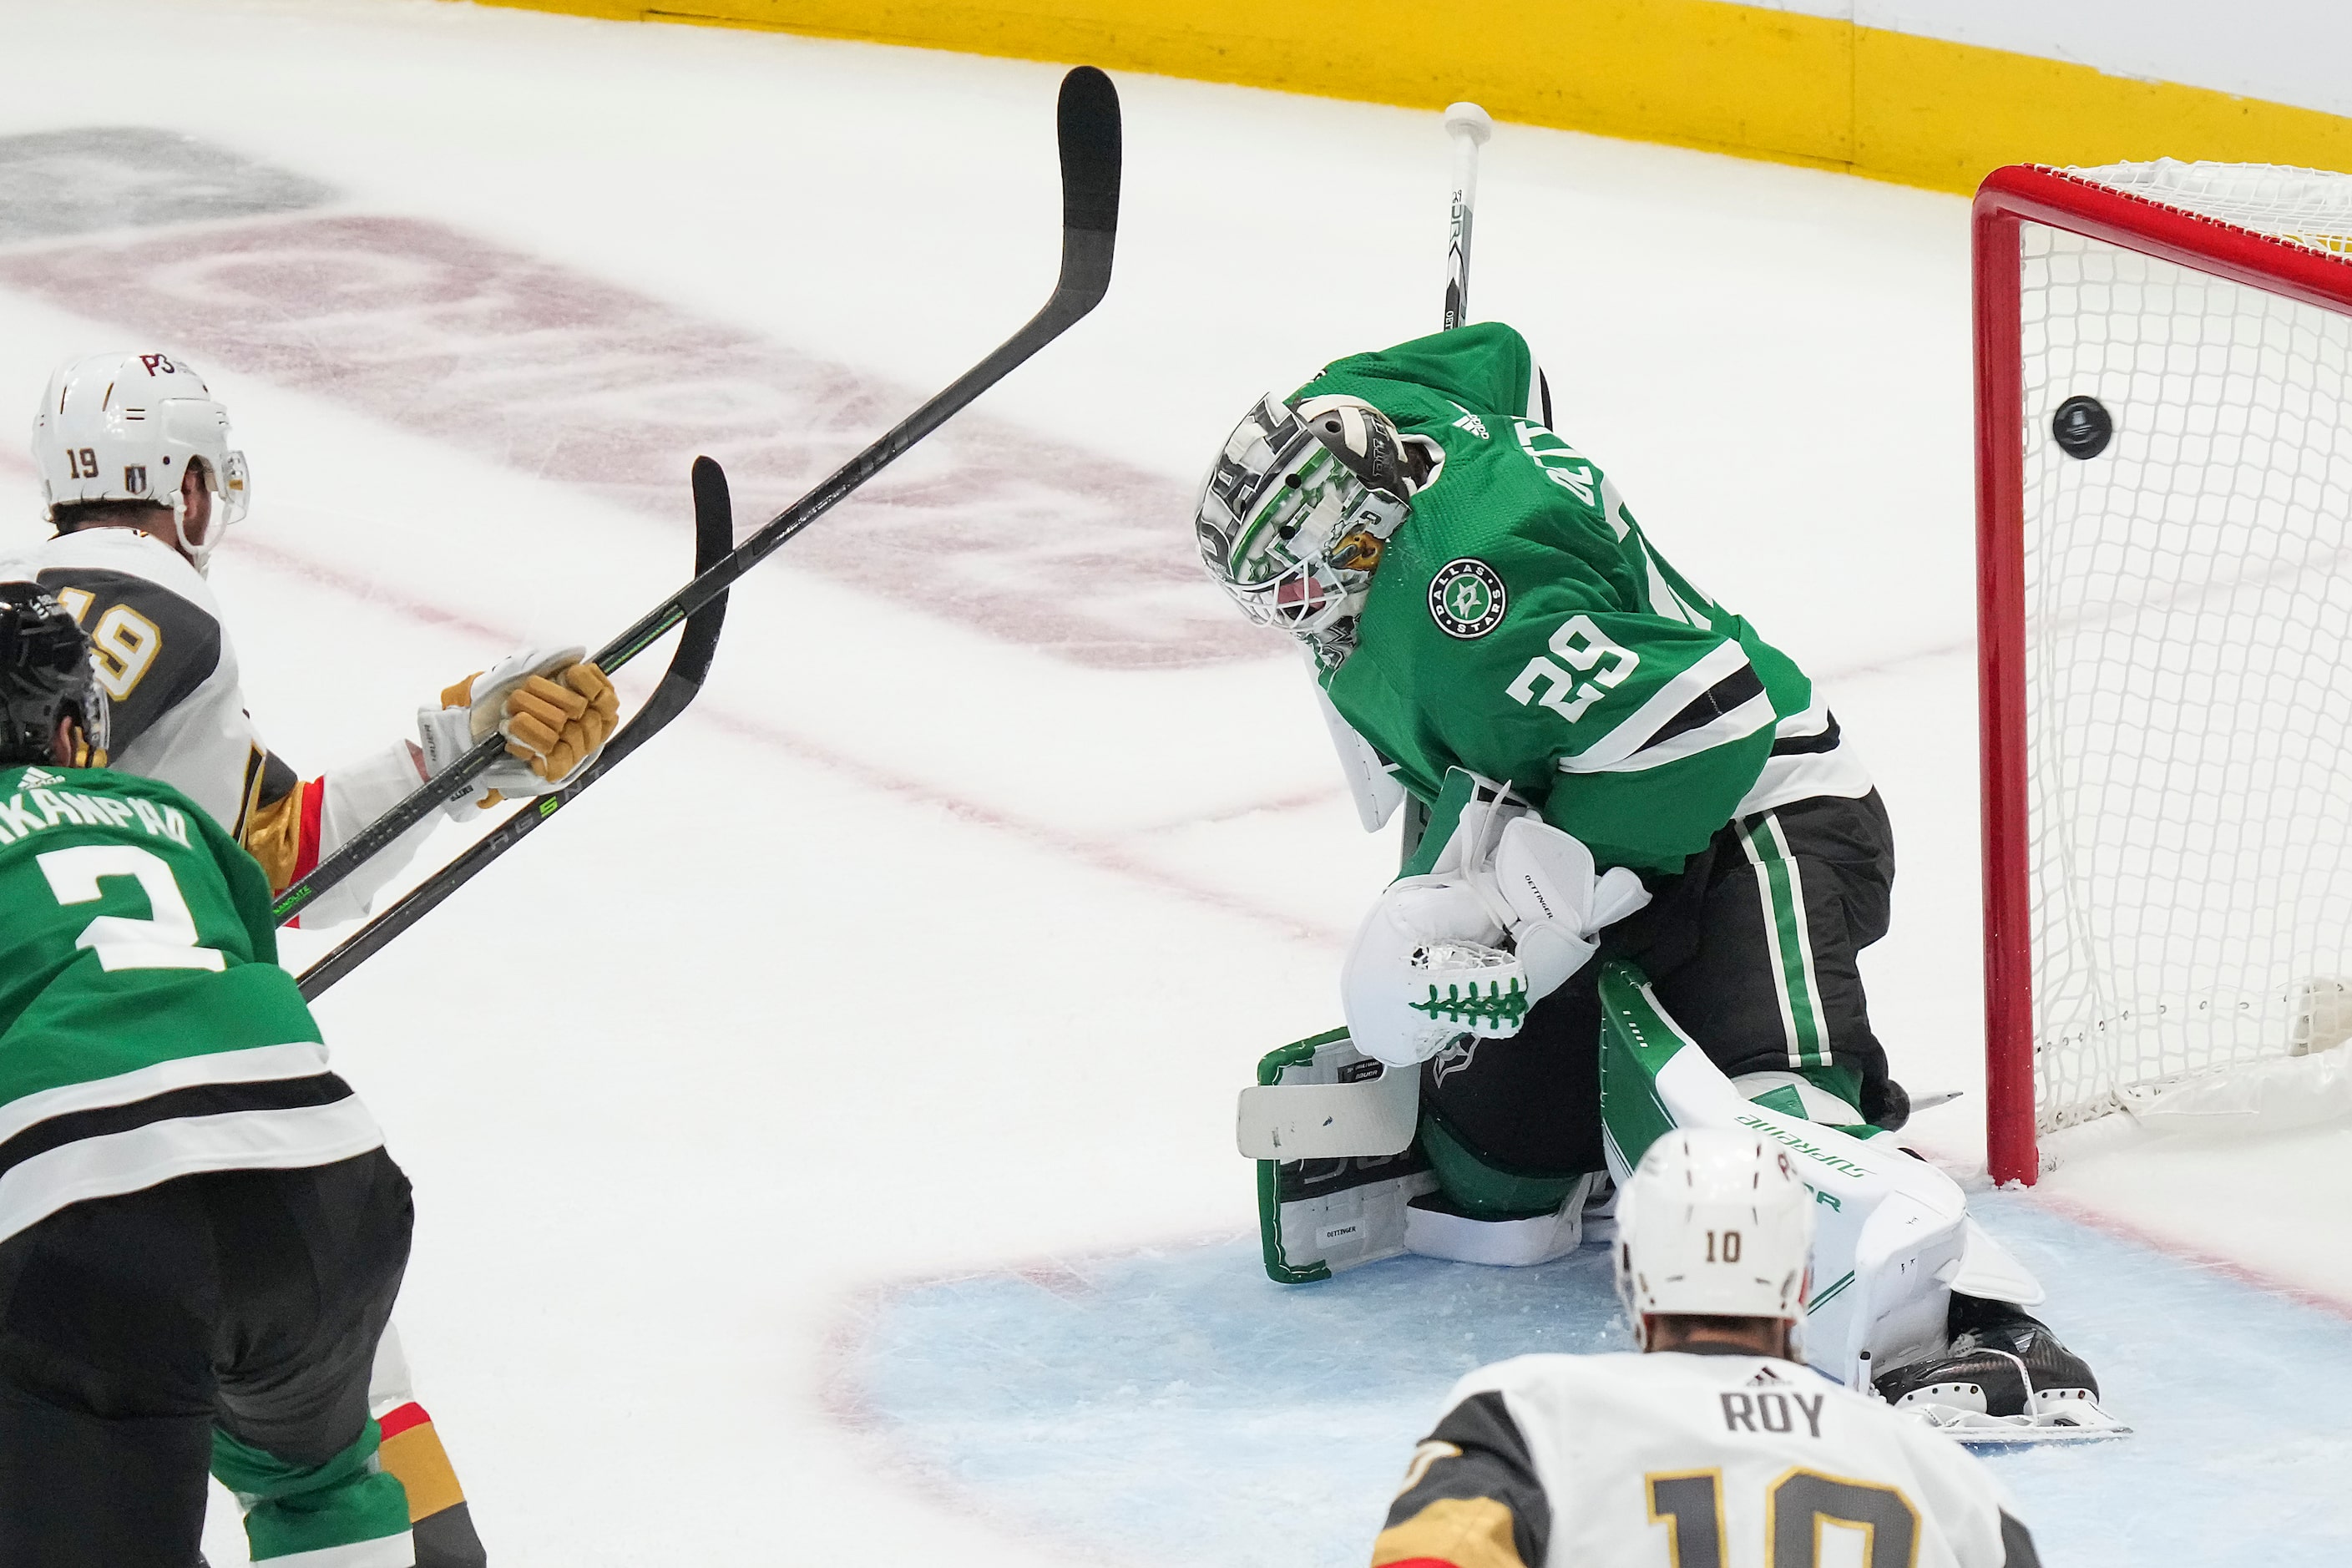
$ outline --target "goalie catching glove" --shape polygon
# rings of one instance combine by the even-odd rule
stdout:
[[[483,793],[450,802],[449,812],[461,817],[468,802],[485,808],[508,796],[546,794],[567,784],[593,760],[616,726],[618,701],[614,687],[598,667],[583,659],[583,647],[561,649],[527,648],[445,689],[441,708],[418,710],[419,742],[425,773],[436,775],[493,733],[505,737],[507,758],[492,764],[476,781]]]
[[[1351,1041],[1360,1050],[1394,1067],[1417,1065],[1464,1037],[1505,1037],[1517,1034],[1530,1008],[1567,983],[1596,952],[1598,930],[1641,909],[1650,897],[1635,874],[1621,868],[1598,876],[1590,850],[1575,837],[1498,801],[1491,810],[1467,811],[1430,874],[1399,879],[1384,890],[1360,928],[1342,972],[1342,1002]]]

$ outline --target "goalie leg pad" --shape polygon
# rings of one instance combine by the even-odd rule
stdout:
[[[1941,1347],[1950,1279],[1965,1246],[1965,1197],[1950,1177],[1882,1137],[1860,1138],[1748,1101],[1666,1010],[1636,966],[1620,962],[1604,966],[1599,985],[1607,1031],[1603,1045],[1603,1108],[1612,1168],[1621,1182],[1655,1139],[1675,1127],[1721,1127],[1750,1131],[1783,1146],[1819,1200],[1811,1293],[1804,1326],[1805,1358],[1825,1373],[1857,1388],[1871,1364],[1903,1364]]]
[[[1573,1252],[1581,1245],[1586,1200],[1598,1173],[1589,1173],[1576,1179],[1556,1209],[1517,1216],[1497,1217],[1466,1213],[1441,1192],[1412,1198],[1407,1208],[1405,1245],[1408,1251],[1420,1256],[1492,1266],[1524,1267],[1549,1262]]]
[[[1282,1284],[1304,1283],[1404,1251],[1405,1206],[1412,1197],[1434,1190],[1438,1184],[1416,1146],[1398,1154],[1256,1162],[1262,1247],[1267,1276]],[[1352,1085],[1381,1077],[1381,1066],[1353,1047],[1344,1029],[1337,1029],[1271,1051],[1258,1065],[1259,1085],[1276,1088]]]

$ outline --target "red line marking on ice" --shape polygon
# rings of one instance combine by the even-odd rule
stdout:
[[[1095,869],[1178,896],[1214,912],[1269,926],[1286,938],[1330,946],[1343,942],[1344,934],[1225,891],[1174,876],[1112,842],[1043,826],[863,760],[786,727],[730,710],[724,705],[698,702],[683,720],[709,723],[741,738],[782,751],[804,763],[845,777],[865,788],[911,804],[945,812],[961,821],[1002,833]],[[280,545],[240,539],[238,552],[311,584],[429,625],[467,633],[496,644],[519,645],[520,635],[436,604],[395,593]],[[1287,797],[1255,809],[1291,810],[1298,799]]]
[[[962,1479],[898,1440],[899,1430],[870,1400],[857,1371],[867,1360],[881,1307],[890,1297],[926,1281],[894,1282],[851,1291],[819,1349],[817,1402],[820,1412],[862,1447],[875,1468],[896,1478],[910,1492],[1007,1538],[1085,1568],[1142,1568],[1138,1560],[1124,1557],[1096,1541],[1018,1515],[971,1487]]]
[[[2094,1207],[2077,1199],[2063,1197],[2034,1188],[2013,1188],[2033,1204],[2084,1227],[2135,1243],[2212,1273],[2347,1321],[2352,1321],[2352,1297],[2292,1281],[2258,1268],[2230,1259]]]
[[[91,308],[204,358],[331,401],[525,474],[556,478],[671,526],[683,514],[688,459],[703,451],[726,462],[745,510],[772,511],[819,481],[917,405],[921,395],[531,256],[418,218],[346,214],[275,218],[0,253],[0,282],[79,310]],[[857,494],[857,531],[812,530],[794,558],[835,579],[1076,663],[1103,668],[1180,668],[1274,657],[1281,641],[1230,613],[1195,557],[1188,484],[973,411],[960,416]]]

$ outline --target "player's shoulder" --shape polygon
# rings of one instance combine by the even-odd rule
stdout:
[[[1532,1352],[1490,1363],[1467,1373],[1454,1385],[1457,1399],[1481,1391],[1569,1401],[1614,1389],[1656,1387],[1667,1382],[1686,1380],[1692,1369],[1671,1363],[1693,1359],[1627,1352],[1590,1354]]]
[[[1461,406],[1461,411],[1482,417],[1525,413],[1534,373],[1533,357],[1524,338],[1513,327],[1486,321],[1419,338],[1386,349],[1360,353],[1334,362],[1301,392],[1301,396],[1339,391],[1363,396],[1394,418],[1401,410],[1390,407],[1391,398],[1412,405],[1414,394]],[[1433,412],[1415,405],[1414,414]]]
[[[219,831],[199,806],[176,788],[162,780],[105,768],[76,768],[34,763],[0,766],[0,847],[46,838],[58,829],[110,829],[139,838],[155,838],[192,850],[208,843]]]
[[[102,657],[110,647],[134,659],[150,642],[171,650],[171,663],[211,670],[225,643],[219,605],[205,577],[174,549],[151,535],[128,528],[100,528],[58,536],[0,564],[0,576],[34,580],[49,590],[99,643]],[[111,611],[117,625],[105,624]]]
[[[93,528],[54,538],[1,565],[0,577],[29,578],[48,590],[90,637],[99,677],[113,704],[114,752],[128,752],[162,718],[219,675],[235,683],[236,660],[209,584],[178,552],[152,535],[128,528]]]
[[[1375,572],[1367,634],[1393,635],[1401,619],[1435,629],[1451,654],[1519,661],[1540,647],[1568,614],[1621,610],[1638,601],[1640,584],[1596,523],[1581,540],[1565,538],[1539,514],[1549,504],[1539,497],[1514,508],[1487,496],[1456,498],[1443,494],[1443,483],[1422,499]]]
[[[29,548],[11,553],[5,564],[7,570],[47,582],[53,574],[61,580],[80,581],[95,574],[129,588],[140,584],[151,593],[165,593],[183,599],[216,620],[218,605],[205,578],[177,551],[155,536],[131,527],[88,528],[53,537]]]

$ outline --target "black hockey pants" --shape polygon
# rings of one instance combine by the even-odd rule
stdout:
[[[329,1465],[367,1433],[370,1366],[406,1266],[413,1215],[408,1181],[381,1149],[330,1165],[279,1171],[233,1171],[182,1177],[134,1194],[74,1204],[0,1245],[0,1568],[193,1568],[198,1558],[215,1426],[247,1456],[297,1470]]]
[[[1832,1066],[1855,1074],[1864,1117],[1879,1116],[1888,1100],[1885,1053],[1871,1029],[1856,956],[1886,932],[1894,863],[1890,820],[1876,792],[1860,798],[1814,797],[1728,824],[1678,876],[1652,881],[1653,903],[1603,933],[1601,954],[1564,987],[1535,1006],[1518,1035],[1443,1054],[1423,1066],[1423,1119],[1480,1163],[1508,1176],[1562,1177],[1603,1168],[1599,1099],[1600,958],[1621,957],[1643,966],[1666,1010],[1728,1075]]]

